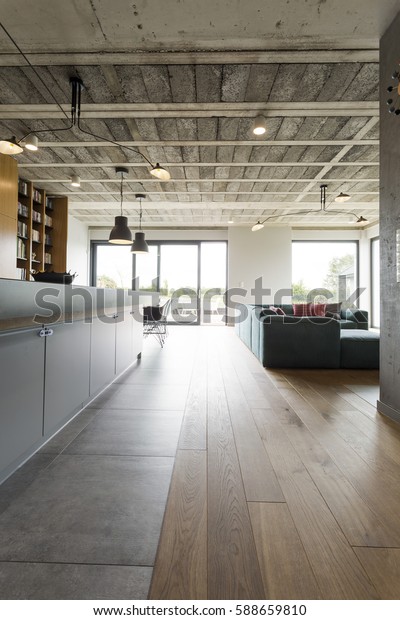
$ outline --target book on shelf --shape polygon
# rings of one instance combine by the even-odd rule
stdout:
[[[23,237],[27,237],[28,235],[28,226],[25,222],[19,221],[17,223],[17,231],[19,236]]]
[[[52,257],[51,253],[47,252],[45,254],[45,264],[50,265],[52,264]]]
[[[53,210],[54,207],[52,198],[46,196],[46,200],[45,205],[46,209],[51,210]]]
[[[45,234],[45,245],[52,245],[52,239],[51,235],[47,234]]]
[[[28,207],[25,205],[19,202],[18,201],[18,206],[17,211],[19,216],[20,215],[24,217],[28,217],[29,213]]]
[[[24,259],[26,259],[26,247],[25,242],[23,239],[17,238],[17,258]]]
[[[42,200],[42,198],[41,194],[37,189],[33,189],[33,195],[32,193],[33,198],[33,202],[34,201],[41,204]]]
[[[46,214],[45,217],[45,225],[48,227],[52,227],[53,223],[52,217]]]
[[[32,241],[36,242],[40,242],[40,232],[34,229],[32,229]]]
[[[28,186],[27,182],[21,179],[19,179],[18,182],[18,192],[23,195],[26,196],[28,196]]]
[[[26,278],[26,269],[22,268],[17,268],[17,275],[18,279],[23,280],[27,279]]]
[[[32,213],[32,221],[37,223],[41,223],[42,219],[41,217],[41,213],[37,211],[33,210]]]

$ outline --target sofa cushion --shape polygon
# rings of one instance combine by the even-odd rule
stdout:
[[[341,359],[340,364],[342,368],[376,369],[379,368],[379,333],[359,329],[346,330],[341,332],[340,342],[341,348]]]
[[[313,316],[319,316],[324,317],[326,312],[326,304],[320,303],[311,303],[310,306],[310,315]]]
[[[340,314],[342,305],[342,302],[337,302],[335,303],[327,303],[326,306],[326,312],[332,313],[335,314]]]
[[[270,310],[275,312],[277,315],[281,315],[282,316],[286,314],[282,308],[277,306],[270,306]]]
[[[297,303],[293,304],[293,313],[295,317],[311,316],[311,303]]]
[[[326,317],[333,318],[337,320],[340,320],[340,314],[336,312],[334,312],[326,311],[325,314]]]
[[[339,322],[323,317],[270,316],[262,319],[259,336],[260,340],[259,358],[262,364],[267,367],[286,368],[339,368],[340,362],[340,331]]]

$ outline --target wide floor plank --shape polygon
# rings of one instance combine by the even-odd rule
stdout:
[[[368,579],[351,547],[309,474],[286,437],[278,421],[270,410],[252,410],[272,463],[277,473],[280,484],[321,591],[323,598],[334,599],[354,599],[377,598],[376,592]]]
[[[256,600],[264,598],[264,591],[241,474],[221,373],[216,358],[209,360],[208,393],[208,566],[208,599],[229,599]]]
[[[149,598],[160,600],[165,599],[186,600],[207,599],[207,486],[206,455],[204,451],[178,450],[164,520],[150,591]]]
[[[286,504],[260,503],[250,503],[249,507],[259,562],[261,569],[267,599],[321,599],[321,594],[291,515]]]
[[[381,598],[387,600],[400,599],[400,549],[383,549],[357,548],[355,551]]]

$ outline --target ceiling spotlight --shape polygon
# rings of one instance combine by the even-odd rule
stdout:
[[[150,174],[155,177],[161,181],[166,181],[170,180],[170,173],[158,163],[150,169]]]
[[[265,226],[260,221],[256,221],[258,222],[254,225],[253,226],[251,230],[254,232],[259,230],[263,228]]]
[[[72,175],[70,179],[70,183],[72,187],[80,187],[80,185],[81,181],[79,176],[77,175]]]
[[[23,149],[19,144],[14,136],[9,140],[1,140],[0,143],[0,153],[8,155],[15,155],[20,153],[23,152]]]
[[[37,136],[32,134],[33,135],[28,136],[24,141],[24,145],[27,150],[32,151],[37,151],[38,149],[38,140]]]
[[[340,194],[339,195],[335,197],[335,202],[343,203],[351,199],[350,195],[346,194],[347,193],[340,192]]]
[[[234,220],[230,219],[228,220],[228,224],[233,224],[234,222]]]
[[[264,116],[260,115],[256,117],[256,118],[253,125],[253,133],[256,135],[264,135],[266,132],[266,121]]]
[[[360,216],[357,220],[356,224],[364,224],[368,223],[368,219],[367,219],[362,216]]]

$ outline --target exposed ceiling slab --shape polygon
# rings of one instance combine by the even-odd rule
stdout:
[[[64,1],[24,3],[0,0],[1,20],[10,37],[0,28],[0,137],[21,136],[35,130],[42,146],[37,153],[18,156],[21,174],[50,192],[68,194],[71,214],[92,226],[111,226],[118,206],[118,186],[114,168],[120,164],[129,167],[124,208],[133,223],[137,216],[133,193],[145,193],[144,225],[153,226],[226,226],[231,219],[241,227],[274,213],[277,223],[287,222],[294,226],[352,226],[347,210],[377,222],[379,197],[379,85],[378,40],[398,11],[398,0],[329,0],[247,0],[205,0],[200,7],[192,0],[169,0],[167,12],[160,2],[118,0]],[[73,76],[83,79],[82,125],[100,138],[96,140],[74,127],[61,132],[50,130],[67,126],[70,108],[69,78]],[[319,207],[319,184],[327,182],[330,201],[341,191],[351,194],[351,202],[334,206],[344,214],[294,216],[295,210]],[[150,177],[147,162],[129,149],[139,149],[148,159],[168,167],[173,180],[164,184]],[[251,132],[255,116],[265,115],[268,131],[259,139]],[[81,176],[81,188],[72,191],[68,180],[73,173]]]

